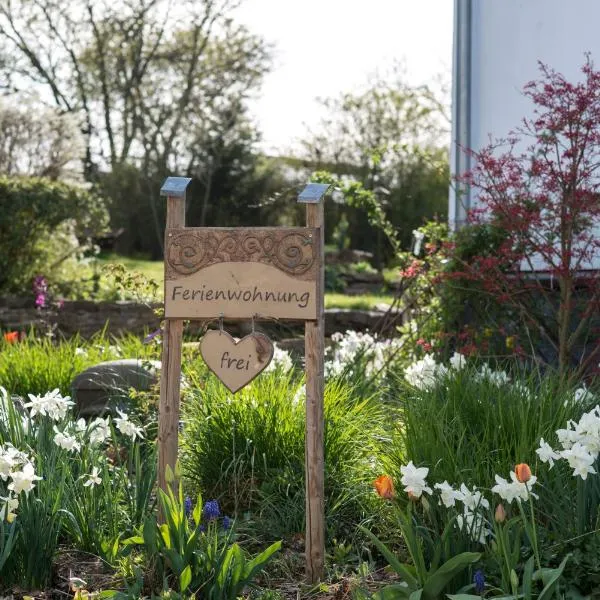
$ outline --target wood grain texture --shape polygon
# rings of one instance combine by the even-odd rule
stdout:
[[[270,339],[262,333],[251,333],[238,341],[225,331],[217,330],[208,330],[203,337],[200,346],[201,354],[207,366],[233,394],[247,385],[263,371],[271,361],[274,351],[274,347]]]
[[[315,250],[317,241],[314,230],[306,228],[268,227],[238,228],[188,228],[183,231],[167,231],[167,240],[165,252],[166,267],[165,278],[169,280],[195,273],[213,264],[232,262],[249,262],[269,265],[299,280],[315,280],[317,267]]]
[[[159,487],[166,491],[168,484],[166,477],[166,469],[169,465],[174,472],[178,455],[178,441],[180,401],[181,356],[182,350],[183,319],[166,319],[164,326],[159,410],[158,453],[158,475]],[[165,239],[165,249],[167,245],[168,230],[185,227],[185,198],[167,197],[167,215]],[[176,488],[178,482],[173,482],[172,487]]]
[[[269,264],[257,262],[224,262],[212,264],[196,272],[174,279],[165,281],[165,314],[166,318],[209,319],[223,317],[229,319],[272,318],[281,319],[307,320],[316,318],[317,284],[315,280],[299,280]]]
[[[307,227],[317,228],[318,257],[317,292],[317,320],[307,321],[305,325],[306,410],[305,467],[306,490],[306,576],[309,583],[315,583],[323,578],[325,545],[324,534],[325,529],[324,514],[324,408],[323,403],[324,389],[324,210],[322,203],[307,205],[306,210]]]

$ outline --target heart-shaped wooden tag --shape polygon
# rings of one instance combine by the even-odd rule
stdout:
[[[271,340],[262,333],[252,333],[237,341],[227,332],[220,330],[208,330],[203,337],[200,346],[200,351],[203,358],[208,367],[233,394],[249,383],[268,366],[273,356],[274,349]]]

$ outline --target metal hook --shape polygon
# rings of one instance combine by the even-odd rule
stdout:
[[[251,324],[251,331],[253,335],[255,332],[255,318],[256,314],[254,314],[252,315]]]
[[[221,334],[223,331],[223,324],[224,314],[225,313],[221,312],[219,318],[219,328]]]

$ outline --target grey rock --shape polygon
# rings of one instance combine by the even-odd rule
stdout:
[[[76,402],[76,409],[80,416],[86,418],[100,415],[106,412],[109,402],[123,406],[128,398],[131,387],[138,391],[147,391],[157,383],[160,369],[160,361],[143,361],[139,359],[123,359],[100,363],[88,368],[73,379],[71,386],[73,400]]]

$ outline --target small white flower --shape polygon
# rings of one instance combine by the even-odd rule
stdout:
[[[447,373],[447,368],[437,363],[431,354],[427,354],[420,360],[415,362],[405,369],[404,376],[408,383],[420,390],[430,389],[436,385]]]
[[[279,369],[283,372],[289,371],[293,366],[293,362],[291,356],[289,352],[281,348],[276,344],[274,344],[274,351],[272,359],[266,368],[264,372],[273,371]]]
[[[72,402],[69,396],[62,397],[58,388],[52,391],[47,393],[43,396],[28,394],[30,402],[24,405],[30,409],[30,417],[32,418],[38,415],[47,416],[56,421],[64,419],[70,407],[74,406],[74,402]]]
[[[497,475],[495,476],[496,484],[491,491],[498,494],[499,496],[510,504],[515,500],[528,500],[530,495],[537,499],[537,495],[530,490],[537,480],[536,476],[532,475],[527,483],[519,482],[515,473],[511,471],[510,475],[511,479],[511,483]]]
[[[32,463],[28,463],[24,466],[22,471],[11,472],[10,476],[13,481],[8,485],[8,489],[12,491],[17,495],[24,491],[27,493],[35,487],[34,482],[43,479],[35,474]]]
[[[65,433],[58,430],[56,426],[53,428],[55,432],[54,441],[56,445],[70,452],[73,451],[79,451],[81,447],[75,436],[71,436]]]
[[[554,461],[559,459],[560,455],[552,449],[550,445],[541,438],[540,441],[540,447],[535,451],[541,461],[544,463],[550,463],[550,470],[554,465]]]
[[[480,506],[489,509],[489,501],[483,497],[480,491],[474,486],[472,490],[470,490],[463,482],[456,494],[456,499],[464,503],[465,511],[475,511]]]
[[[458,352],[454,352],[453,356],[449,360],[452,369],[456,371],[461,371],[466,365],[466,357]]]
[[[460,498],[457,497],[457,491],[453,489],[451,485],[446,481],[442,483],[436,483],[433,488],[440,490],[440,502],[447,508],[455,506],[456,500]]]
[[[99,471],[98,467],[93,466],[92,473],[87,475],[88,479],[83,485],[87,487],[93,487],[102,483],[102,479],[99,475]]]
[[[425,467],[419,468],[415,467],[411,460],[406,466],[401,466],[401,470],[402,476],[401,481],[404,486],[404,490],[408,493],[412,494],[415,498],[420,498],[424,491],[425,492],[431,495],[433,490],[427,486],[425,477],[427,477],[429,469]]]
[[[481,514],[469,511],[465,511],[465,514],[456,516],[456,526],[462,531],[466,529],[467,532],[473,540],[482,544],[486,544],[488,535],[491,535],[491,531],[485,527],[485,520]]]
[[[110,436],[110,423],[108,417],[104,419],[97,417],[90,425],[90,435],[89,433],[90,444],[94,445],[104,443]]]
[[[588,401],[592,401],[594,399],[594,395],[584,386],[582,386],[574,391],[573,396],[573,403],[580,404]]]
[[[595,461],[595,459],[582,444],[576,442],[568,449],[564,450],[560,453],[561,457],[566,459],[573,470],[573,477],[578,475],[584,480],[586,480],[588,473],[595,474],[596,472],[592,465]]]
[[[128,419],[128,415],[124,413],[117,409],[117,411],[121,418],[114,418],[114,422],[117,428],[120,432],[129,437],[133,440],[137,437],[143,438],[143,429],[137,426]]]
[[[567,450],[571,448],[573,444],[579,441],[579,434],[576,430],[576,424],[572,421],[568,421],[566,429],[560,429],[556,431],[557,436],[560,444],[562,445],[563,449]]]
[[[506,384],[510,383],[510,378],[506,372],[502,371],[495,371],[490,368],[488,364],[484,364],[480,370],[475,376],[475,381],[488,381],[497,387],[501,387]]]

